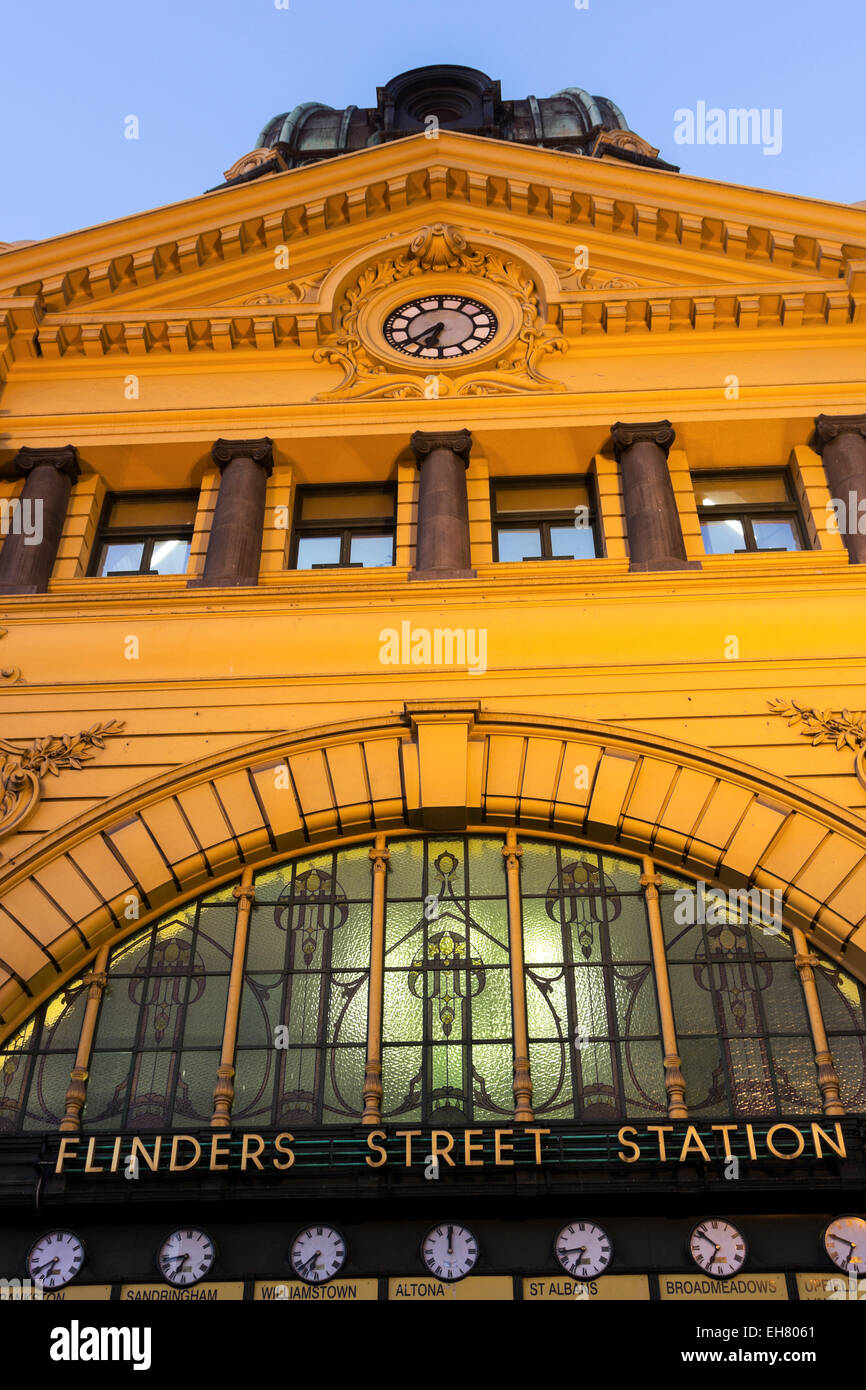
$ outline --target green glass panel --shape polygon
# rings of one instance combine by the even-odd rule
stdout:
[[[270,1126],[273,1087],[278,1053],[273,1049],[240,1049],[237,1054],[234,1083],[235,1095],[232,1114],[233,1124],[242,1121],[250,1126],[258,1123]]]
[[[325,1012],[327,997],[327,977],[317,973],[294,974],[289,980],[286,998],[286,1016],[279,1021],[287,1024],[290,1046],[298,1046],[302,1044],[315,1044],[319,1039],[319,1024]]]
[[[713,1034],[718,1030],[713,1005],[708,967],[680,964],[673,964],[668,967],[677,1033],[680,1037],[695,1034]]]
[[[562,930],[556,913],[556,920],[551,920],[546,910],[544,899],[523,899],[523,923],[524,957],[526,964],[540,964],[557,963],[563,960]]]
[[[781,931],[776,930],[775,924],[765,927],[760,925],[754,926],[749,926],[748,931],[752,952],[759,958],[767,957],[771,959],[787,959],[793,955],[793,942],[789,931],[783,927]]]
[[[507,904],[504,899],[474,900],[472,904],[472,913],[473,923],[469,932],[470,947],[473,956],[479,957],[488,965],[507,964],[509,960]]]
[[[790,961],[758,963],[755,967],[756,978],[763,984],[762,999],[767,1029],[772,1033],[798,1033],[807,1034],[809,1030],[808,1019],[802,987],[794,963]]]
[[[169,1125],[169,1116],[172,1105],[174,1082],[177,1071],[177,1054],[168,1052],[144,1051],[135,1055],[131,1076],[131,1087],[124,1127],[135,1130],[160,1128]],[[173,1127],[184,1127],[180,1122]]]
[[[153,934],[153,928],[147,927],[126,940],[113,950],[109,958],[108,974],[133,974],[138,970],[145,970],[148,962]],[[194,907],[189,913],[194,914]]]
[[[732,1112],[725,1081],[726,1071],[719,1039],[715,1037],[696,1039],[683,1038],[680,1034],[679,1041],[682,1069],[686,1084],[686,1099],[690,1116],[711,1117],[728,1115]]]
[[[470,893],[472,897],[504,896],[506,892],[506,875],[505,862],[502,850],[504,842],[503,838],[484,838],[472,836],[468,840],[469,874]]]
[[[573,1050],[573,1062],[583,1118],[604,1119],[614,1119],[619,1111],[616,1089],[613,1046],[609,1043],[599,1041],[588,1043]]]
[[[512,1027],[510,972],[505,966],[486,970],[484,989],[479,993],[473,993],[471,1002],[472,1016],[472,1039],[503,1039],[511,1037]],[[477,982],[471,985],[473,990],[477,990]]]
[[[416,838],[389,841],[388,846],[390,855],[387,873],[387,894],[389,903],[402,899],[408,899],[417,904],[422,904],[422,876],[424,861],[424,841]]]
[[[363,1111],[363,1083],[365,1068],[365,1050],[358,1047],[341,1047],[328,1050],[324,1085],[323,1124],[357,1123]]]
[[[529,1038],[556,1038],[561,1034],[568,1037],[569,1033],[565,977],[565,968],[561,966],[534,967],[526,972],[526,995]]]
[[[277,1123],[305,1125],[316,1123],[316,1097],[319,1086],[321,1061],[319,1050],[312,1048],[295,1048],[284,1054],[284,1066],[281,1090],[277,1100]]]
[[[283,980],[278,974],[246,976],[242,991],[238,1035],[239,1046],[273,1046],[276,1026],[280,1023],[283,991]]]
[[[247,947],[246,968],[250,971],[283,969],[286,958],[287,948],[286,931],[279,928],[276,923],[273,903],[265,905],[255,905],[251,912]]]
[[[472,1046],[473,1080],[472,1084],[474,1120],[483,1122],[487,1120],[502,1119],[503,1115],[513,1115],[514,1104],[513,1085],[513,1060],[511,1046],[483,1045]]]
[[[366,967],[369,963],[372,913],[370,903],[349,904],[345,922],[334,930],[331,946],[331,968]]]
[[[706,968],[701,978],[706,982],[711,978],[719,1019],[719,1026],[722,1036],[732,1036],[758,1034],[763,1031],[758,1005],[758,989],[753,966],[745,959],[714,963]]]
[[[822,961],[815,971],[815,975],[822,1012],[828,1032],[864,1032],[864,1016],[860,1001],[860,989],[854,980],[834,964]]]
[[[774,1037],[770,1039],[770,1049],[781,1114],[817,1114],[822,1110],[822,1101],[814,1059],[814,1049],[808,1036],[796,1037]]]
[[[114,1051],[96,1054],[91,1058],[85,1106],[83,1112],[82,1121],[84,1130],[116,1129],[120,1127],[131,1065],[130,1053]]]
[[[561,1118],[570,1118],[574,1112],[570,1067],[566,1046],[559,1043],[531,1042],[529,1050],[533,1089],[533,1106],[537,1116],[545,1113]]]
[[[849,1036],[831,1036],[829,1041],[836,1069],[840,1079],[840,1089],[842,1100],[847,1110],[852,1113],[863,1113],[866,1109],[866,1038]]]
[[[422,1051],[420,1047],[387,1046],[383,1047],[383,1117],[404,1120],[417,1120],[421,1117]]]
[[[613,979],[618,1031],[621,1036],[639,1037],[657,1036],[660,1032],[653,975],[649,966],[616,967]]]
[[[649,934],[645,907],[642,898],[619,897],[619,914],[615,916],[617,902],[608,895],[606,901],[608,917],[608,931],[611,958],[616,961],[648,962],[651,958]]]
[[[200,903],[204,906],[221,904],[225,903],[231,905],[236,911],[237,901],[234,896],[233,890],[237,883],[237,880],[225,885],[201,898]]]
[[[548,842],[520,840],[523,851],[520,861],[520,870],[521,892],[524,897],[538,895],[543,898],[551,884],[555,881],[557,873],[556,845]]]
[[[140,1001],[147,986],[144,981],[123,977],[115,978],[109,977],[107,986],[103,993],[94,1041],[94,1050],[100,1050],[135,1046],[138,1030]]]
[[[385,970],[384,979],[384,998],[383,1031],[384,1038],[390,1042],[403,1041],[408,1042],[421,1041],[423,1021],[423,983],[419,978],[414,985],[418,995],[413,994],[409,984],[409,972]]]
[[[336,858],[336,877],[338,885],[348,900],[370,902],[372,893],[373,866],[369,856],[370,844],[364,844],[337,852]]]
[[[607,1037],[609,1029],[604,982],[604,973],[602,967],[587,965],[573,968],[572,973],[576,1006],[576,1015],[573,1021],[573,1033],[588,1037]]]
[[[663,924],[667,957],[669,961],[693,960],[697,952],[703,950],[703,934],[701,926],[688,921],[688,914],[684,912],[682,903],[678,903],[672,896],[661,893],[660,898],[660,907]]]
[[[731,1085],[734,1097],[734,1114],[752,1116],[768,1115],[777,1113],[770,1076],[769,1060],[765,1048],[760,1039],[746,1038],[730,1038],[727,1044]]]
[[[271,869],[264,870],[254,876],[255,899],[257,904],[274,904],[284,891],[288,891],[291,883],[292,875],[292,863],[286,863]]]
[[[228,976],[194,976],[190,983],[190,994],[187,1006],[183,1042],[185,1047],[203,1045],[220,1049],[224,1026],[228,989]]]
[[[427,879],[426,894],[439,894],[445,885],[444,897],[455,896],[459,899],[465,896],[466,888],[465,857],[465,847],[462,839],[432,839],[427,842]],[[447,856],[438,870],[435,863],[443,855]],[[452,859],[456,861],[456,865],[452,864]]]
[[[22,1128],[26,1132],[58,1127],[65,1111],[65,1098],[70,1082],[70,1074],[75,1061],[75,1053],[52,1052],[36,1058],[34,1064]]]
[[[435,1121],[437,1111],[457,1107],[465,1113],[467,1119],[471,1117],[471,1112],[466,1102],[465,1089],[468,1079],[465,1073],[464,1050],[461,1046],[447,1045],[438,1045],[431,1048],[431,1079],[432,1087],[430,1101],[432,1116]]]
[[[213,1096],[220,1056],[217,1050],[198,1051],[186,1049],[181,1056],[172,1123],[172,1128],[181,1128],[190,1123],[209,1124],[213,1111]]]
[[[184,1017],[190,983],[189,976],[165,977],[150,977],[142,980],[118,981],[120,985],[127,984],[127,990],[140,1005],[137,1045],[155,1050],[162,1049],[169,1050],[179,1046],[182,1040]]]
[[[343,1044],[354,1043],[365,1044],[367,1036],[367,1018],[368,980],[367,975],[356,972],[336,972],[331,979],[328,1031],[328,1040]]]
[[[659,1043],[646,1041],[623,1044],[620,1050],[620,1056],[624,1093],[624,1113],[630,1117],[643,1117],[653,1115],[665,1115],[667,1106],[662,1049]]]
[[[39,1045],[40,1050],[77,1050],[89,990],[80,977],[73,981],[60,993],[52,998],[43,1008],[43,1022]]]
[[[603,873],[619,894],[629,893],[638,894],[642,893],[640,882],[642,867],[640,861],[604,854],[601,858],[602,869]]]
[[[33,1062],[32,1057],[21,1051],[0,1053],[0,1133],[17,1131],[23,1111],[24,1100]]]
[[[196,957],[195,968],[216,972],[229,972],[231,964],[236,918],[236,905],[217,905],[200,908],[196,938]]]
[[[387,966],[411,966],[416,956],[423,948],[425,919],[423,902],[387,902],[386,913],[385,959]]]

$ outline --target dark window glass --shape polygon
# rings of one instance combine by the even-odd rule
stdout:
[[[388,567],[394,564],[396,492],[390,487],[348,489],[343,487],[320,489],[300,487],[296,501],[292,553],[292,567],[299,570],[344,567]]]
[[[194,526],[197,498],[195,493],[170,494],[121,494],[110,497],[106,504],[91,564],[91,573],[98,576],[143,575],[180,575],[186,572]]]
[[[494,480],[491,485],[492,520],[496,561],[503,562],[529,560],[577,559],[595,558],[599,553],[596,511],[590,489],[583,480],[547,478],[524,480]]]
[[[692,476],[705,551],[709,555],[764,551],[792,551],[804,548],[804,534],[796,504],[786,472],[769,473],[757,471],[749,474],[697,474]]]

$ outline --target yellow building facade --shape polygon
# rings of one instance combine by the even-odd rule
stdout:
[[[275,121],[219,187],[188,201],[0,253],[3,755],[0,854],[0,1142],[9,1198],[23,1205],[41,1156],[42,1208],[11,1214],[0,1243],[7,1277],[42,1277],[55,1296],[191,1297],[516,1298],[821,1298],[857,1271],[866,1104],[866,650],[866,210],[685,176],[630,130],[614,104],[582,94],[504,105],[496,83],[470,69],[423,69],[390,82],[369,113],[298,109]],[[132,1251],[104,1213],[143,1195],[152,1241]],[[85,1253],[66,1264],[49,1240],[71,1231]],[[204,1239],[191,1252],[165,1242],[191,1221]]]

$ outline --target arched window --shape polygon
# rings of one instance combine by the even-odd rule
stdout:
[[[218,1078],[231,1077],[231,1125],[249,1129],[356,1125],[365,1109],[365,1075],[382,1078],[377,1114],[383,1123],[481,1124],[506,1120],[515,1113],[514,1066],[524,1016],[534,1114],[545,1123],[603,1123],[668,1114],[665,1055],[674,1036],[691,1118],[820,1115],[824,1101],[816,1070],[816,1011],[822,1016],[846,1108],[866,1111],[866,1016],[863,987],[831,960],[803,956],[775,906],[754,891],[735,894],[652,868],[652,862],[578,843],[528,837],[506,852],[502,834],[394,837],[375,853],[367,843],[301,855],[250,875],[254,897],[247,924],[232,884],[219,888],[143,927],[100,955],[100,969],[83,973],[42,1006],[0,1048],[0,1131],[29,1132],[81,1126],[84,1131],[196,1130],[212,1124]],[[371,857],[388,858],[384,893],[377,900]],[[83,1111],[69,1082],[75,1067],[88,1076]],[[510,916],[509,873],[519,874],[519,919]],[[666,1044],[661,1006],[669,987],[671,1004]]]

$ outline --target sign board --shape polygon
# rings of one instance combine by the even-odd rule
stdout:
[[[650,1301],[649,1281],[647,1275],[606,1275],[590,1281],[575,1281],[565,1276],[557,1277],[523,1278],[523,1301],[534,1301],[567,1300],[579,1302],[622,1301]]]
[[[730,1302],[739,1300],[752,1301],[788,1301],[788,1294],[784,1274],[768,1274],[740,1275],[724,1279],[719,1279],[698,1275],[659,1275],[660,1298],[664,1301],[701,1302],[705,1301]]]
[[[256,1280],[254,1287],[254,1301],[309,1302],[341,1302],[370,1301],[378,1299],[378,1282],[377,1278],[345,1279],[336,1278],[321,1284],[309,1284],[296,1280]]]

